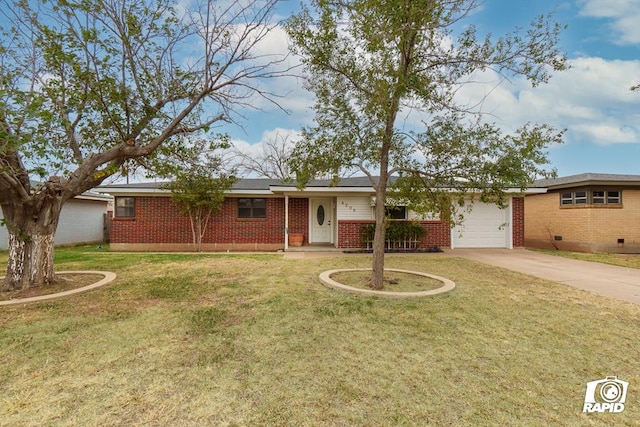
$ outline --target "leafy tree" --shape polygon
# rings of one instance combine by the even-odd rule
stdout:
[[[62,206],[66,201],[116,175],[125,168],[157,165],[193,148],[185,136],[205,134],[218,124],[231,121],[235,110],[251,105],[252,97],[261,96],[273,102],[278,100],[260,84],[265,79],[285,73],[284,58],[262,53],[259,45],[274,27],[270,21],[277,0],[231,0],[223,2],[174,2],[170,0],[86,0],[70,1],[2,0],[0,8],[4,16],[0,46],[0,202],[9,234],[9,259],[4,289],[8,290],[42,285],[56,281],[53,266],[53,238]],[[34,185],[29,178],[36,178],[41,184]]]
[[[308,77],[305,85],[316,94],[315,114],[316,126],[306,129],[291,158],[292,166],[302,186],[312,176],[325,173],[338,174],[341,170],[358,169],[369,177],[376,194],[372,288],[382,288],[384,269],[385,204],[389,190],[410,200],[416,209],[438,211],[443,201],[458,197],[459,203],[466,192],[480,192],[483,199],[503,200],[507,187],[525,188],[535,175],[545,175],[546,145],[561,140],[562,134],[545,125],[527,124],[513,134],[505,134],[494,124],[484,123],[480,109],[461,103],[456,93],[479,72],[491,70],[505,77],[523,75],[534,85],[547,81],[551,71],[566,68],[566,57],[556,48],[561,27],[552,23],[550,15],[537,17],[526,31],[517,30],[500,38],[480,37],[474,25],[462,26],[463,22],[480,3],[472,0],[312,0],[315,11],[305,8],[288,21],[287,28],[294,45],[293,50],[302,57]],[[443,197],[445,190],[455,189],[457,196]],[[393,176],[401,174],[402,178],[395,182]],[[455,209],[455,202],[444,209]],[[412,126],[402,124],[413,121]]]
[[[181,212],[189,217],[191,226],[194,247],[197,252],[202,252],[202,240],[212,215],[216,213],[222,209],[226,191],[231,187],[236,180],[233,176],[222,175],[217,177],[212,176],[210,167],[202,166],[195,166],[178,173],[177,178],[166,186],[172,193],[171,197]]]

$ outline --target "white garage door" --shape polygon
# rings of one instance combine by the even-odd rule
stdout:
[[[452,231],[452,248],[510,248],[510,234],[509,208],[501,209],[496,204],[489,204],[476,201],[473,205],[470,212],[466,210],[462,211],[465,217],[463,224],[455,227]]]

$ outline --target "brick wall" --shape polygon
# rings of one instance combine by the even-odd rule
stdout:
[[[546,248],[553,249],[555,244],[559,250],[568,250],[592,252],[606,252],[633,253],[640,252],[640,190],[630,189],[622,189],[622,206],[607,205],[601,206],[580,206],[560,207],[560,197],[558,192],[527,196],[525,200],[525,246]],[[623,244],[618,244],[618,239],[625,239]],[[562,240],[554,240],[554,236],[562,237]]]
[[[308,244],[309,207],[309,198],[289,198],[289,233],[302,233],[304,236],[304,245]]]
[[[115,250],[192,250],[192,234],[188,217],[180,214],[169,197],[135,197],[135,218],[113,218],[111,229],[111,247]],[[267,219],[237,219],[237,198],[226,198],[221,211],[211,218],[203,240],[203,250],[276,250],[284,248],[284,198],[267,198]],[[289,198],[289,233],[303,233],[305,245],[308,241],[309,203],[308,198]],[[449,224],[445,221],[421,221],[422,226],[427,230],[421,246],[427,248],[437,246],[443,248],[451,248],[451,232]],[[373,222],[366,220],[338,220],[338,244],[340,248],[361,248],[360,227],[364,224]],[[523,246],[525,241],[525,219],[524,202],[522,198],[513,198],[513,246]]]
[[[512,241],[513,247],[523,247],[525,239],[525,205],[523,197],[513,197],[512,202]]]
[[[338,223],[338,243],[340,248],[347,249],[356,249],[362,247],[361,236],[361,228],[363,224],[371,224],[375,221],[361,220],[340,220]],[[448,223],[440,221],[421,221],[421,225],[427,230],[421,245],[422,248],[428,248],[436,246],[443,248],[448,248],[452,245],[450,239],[451,233],[450,228]]]
[[[111,230],[111,244],[113,249],[168,250],[190,249],[193,240],[189,218],[181,214],[169,197],[135,197],[135,218],[113,218]],[[210,219],[203,241],[203,250],[223,250],[228,249],[249,250],[266,249],[271,250],[284,248],[284,198],[267,198],[267,218],[245,219],[237,218],[237,198],[226,198],[222,210]],[[293,215],[299,215],[296,208]]]

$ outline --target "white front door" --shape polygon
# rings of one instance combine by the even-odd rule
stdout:
[[[311,199],[310,208],[310,243],[332,243],[333,230],[332,226],[333,222],[333,218],[332,199]]]

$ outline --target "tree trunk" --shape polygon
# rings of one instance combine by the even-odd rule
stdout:
[[[9,259],[7,265],[7,271],[2,290],[7,291],[25,289],[44,286],[56,282],[57,278],[54,272],[54,236],[62,206],[61,197],[39,204],[39,209],[30,203],[2,204],[3,211],[9,235]]]
[[[374,235],[373,248],[372,274],[371,278],[370,287],[375,290],[381,290],[384,286],[385,239],[387,220],[385,210],[388,174],[386,162],[380,169],[380,179],[376,188],[376,194],[375,217],[376,223]]]
[[[202,228],[202,218],[199,211],[199,213],[196,220],[196,251],[201,253],[202,249],[202,239],[203,235]]]
[[[372,274],[370,286],[372,289],[379,290],[383,289],[384,285],[385,238],[387,222],[385,214],[385,195],[381,198],[379,194],[381,192],[376,190],[376,205],[375,210],[376,222],[373,245],[373,251]]]

